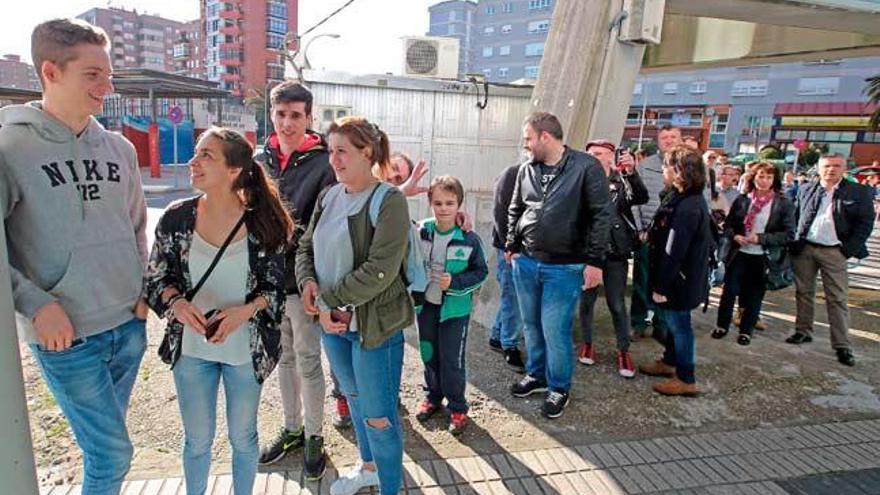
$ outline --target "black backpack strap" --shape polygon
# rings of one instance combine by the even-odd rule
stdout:
[[[244,223],[246,213],[244,213],[231,231],[214,257],[211,263],[198,282],[195,287],[188,291],[185,297],[188,301],[192,301],[192,300],[201,288],[216,266],[227,248],[232,241],[239,230]]]

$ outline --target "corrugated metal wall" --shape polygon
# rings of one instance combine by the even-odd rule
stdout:
[[[423,157],[430,166],[429,176],[422,182],[428,184],[433,176],[448,175],[458,176],[467,191],[464,208],[474,220],[475,229],[483,241],[489,263],[494,274],[495,252],[491,246],[492,216],[492,192],[494,179],[506,167],[522,161],[521,148],[522,122],[530,111],[531,88],[499,88],[495,96],[491,87],[487,107],[481,110],[476,106],[478,99],[474,85],[434,82],[436,89],[425,89],[430,83],[420,82],[417,87],[380,87],[323,80],[308,82],[314,97],[313,115],[319,120],[324,107],[347,107],[352,115],[363,115],[388,133],[393,151],[403,151],[416,160]],[[490,325],[497,306],[498,290],[493,275],[480,292],[472,318],[484,325]],[[410,198],[410,214],[415,219],[430,217],[427,197]],[[316,127],[325,128],[327,122],[316,122]]]

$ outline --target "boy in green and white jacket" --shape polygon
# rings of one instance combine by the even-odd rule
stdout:
[[[480,238],[475,232],[466,232],[456,225],[456,217],[464,199],[463,187],[458,179],[450,176],[439,176],[432,181],[427,195],[435,217],[422,222],[419,235],[430,279],[426,292],[413,294],[417,307],[421,357],[425,366],[426,396],[416,417],[420,421],[425,421],[442,408],[442,401],[445,397],[451,414],[450,432],[455,435],[461,434],[468,422],[468,405],[465,398],[466,374],[466,345],[473,295],[486,279],[488,270]]]

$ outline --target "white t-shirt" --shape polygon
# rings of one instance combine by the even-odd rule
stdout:
[[[247,291],[248,262],[247,237],[240,240],[230,243],[219,262],[192,301],[203,313],[213,309],[221,309],[244,304]],[[182,341],[182,354],[192,357],[236,366],[251,362],[250,339],[247,321],[220,344],[209,343],[203,336],[197,333],[189,326],[185,326]],[[193,283],[197,283],[210,265],[219,248],[210,244],[194,231],[189,260],[190,277]]]

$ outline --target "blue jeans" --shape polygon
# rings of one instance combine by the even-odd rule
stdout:
[[[216,427],[217,394],[221,376],[224,386],[228,435],[232,450],[232,465],[234,495],[250,495],[256,474],[259,455],[257,427],[257,417],[261,388],[255,377],[253,364],[249,362],[236,366],[182,355],[173,367],[173,373],[184,430],[184,437],[182,458],[187,495],[200,495],[205,493],[211,464],[211,453]]]
[[[125,422],[129,400],[146,345],[145,320],[133,319],[124,324],[96,335],[74,340],[72,347],[60,352],[45,351],[34,343],[30,347],[49,388],[70,425],[84,456],[83,495],[118,494],[125,476],[129,469],[133,451]]]
[[[658,307],[657,310],[667,329],[664,354],[662,360],[666,364],[675,366],[677,378],[686,383],[691,384],[695,383],[695,366],[696,356],[695,339],[691,322],[691,310],[674,310]]]
[[[377,348],[367,349],[361,347],[358,332],[347,332],[341,335],[323,333],[323,343],[325,352],[342,391],[348,401],[361,459],[365,462],[375,462],[380,482],[380,492],[384,495],[398,494],[402,481],[403,435],[397,408],[403,363],[404,343],[403,331],[398,331]],[[367,423],[368,419],[383,419],[387,419],[388,425],[383,428],[377,428]]]
[[[500,289],[500,299],[498,311],[490,333],[490,339],[500,341],[503,349],[512,349],[517,347],[522,323],[519,310],[516,289],[514,283],[512,266],[504,260],[504,251],[496,248],[497,261],[496,268],[496,276]]]
[[[545,382],[552,391],[567,392],[570,388],[573,369],[572,329],[574,313],[583,283],[584,264],[548,264],[520,254],[513,262],[513,276],[519,298],[519,305],[523,321],[527,355],[526,369],[529,376]]]

